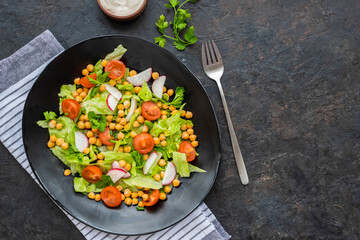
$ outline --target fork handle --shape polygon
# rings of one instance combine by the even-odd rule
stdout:
[[[217,84],[219,89],[220,94],[224,109],[227,122],[232,144],[234,154],[240,178],[243,185],[248,185],[249,181],[246,169],[244,162],[238,142],[236,135],[229,112],[226,100],[224,94],[222,86],[220,81],[216,81]]]

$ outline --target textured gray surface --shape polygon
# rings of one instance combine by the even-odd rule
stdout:
[[[220,99],[214,82],[206,78],[200,65],[200,44],[190,47],[183,52],[178,52],[168,43],[166,47],[185,63],[202,82],[208,93],[218,115],[223,141],[221,164],[215,185],[205,201],[227,231],[236,239],[357,239],[360,234],[360,151],[360,81],[360,30],[360,1],[277,1],[257,0],[253,1],[233,0],[212,1],[202,0],[197,3],[188,5],[193,16],[193,23],[200,41],[214,39],[222,53],[225,66],[223,85],[234,124],[249,173],[250,183],[247,187],[241,186],[237,174]],[[50,30],[65,48],[88,38],[105,34],[122,34],[136,36],[151,41],[158,36],[154,23],[163,12],[167,17],[171,13],[163,7],[165,1],[150,1],[144,13],[136,20],[126,23],[118,23],[106,17],[97,6],[95,1],[53,1],[15,1],[3,0],[0,4],[0,58],[7,57],[46,29]],[[7,238],[54,239],[72,238],[81,238],[80,234],[21,168],[2,146],[0,160],[1,167],[0,196],[1,219],[0,224],[0,236]],[[1,85],[8,84],[6,79],[1,79]]]

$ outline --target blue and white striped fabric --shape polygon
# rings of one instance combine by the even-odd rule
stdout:
[[[47,30],[15,53],[9,57],[0,61],[0,140],[13,156],[30,175],[39,184],[28,162],[22,140],[22,114],[26,98],[32,86],[41,72],[52,59],[64,50],[63,48],[51,33]],[[130,239],[137,239],[142,240],[149,239],[229,239],[230,237],[217,220],[205,203],[203,203],[188,216],[176,225],[152,234],[137,236],[124,236],[111,234],[100,231],[84,224],[65,212],[68,217],[76,226],[86,239],[97,240]],[[17,61],[21,61],[22,68],[14,69],[10,67],[16,65]]]

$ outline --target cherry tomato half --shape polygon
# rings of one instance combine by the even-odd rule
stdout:
[[[62,101],[61,106],[62,110],[68,118],[72,119],[76,119],[80,111],[80,105],[76,100],[72,99],[66,99]]]
[[[149,153],[153,148],[154,146],[154,142],[153,138],[150,134],[146,133],[142,133],[137,135],[136,135],[133,141],[134,149],[140,153],[143,154]]]
[[[122,201],[122,197],[121,193],[116,187],[112,186],[106,186],[101,192],[101,198],[104,203],[109,207],[116,207],[120,205]]]
[[[88,166],[83,169],[81,174],[83,178],[87,181],[91,183],[95,183],[100,180],[101,180],[101,177],[103,174],[100,168],[96,166],[91,165],[89,166]]]
[[[113,138],[110,134],[110,130],[108,126],[107,128],[105,128],[104,132],[100,132],[99,130],[99,138],[101,142],[105,145],[110,146],[114,145],[116,143],[111,142],[110,140],[114,139]]]
[[[190,162],[194,160],[196,156],[196,153],[193,146],[192,146],[190,142],[186,141],[184,141],[180,144],[179,151],[179,152],[184,153],[186,154],[186,158],[188,162]]]
[[[150,121],[156,120],[157,119],[161,116],[161,112],[159,108],[155,103],[151,101],[146,101],[148,102],[143,102],[142,106],[141,107],[141,111],[144,118]]]
[[[155,205],[158,201],[159,200],[160,192],[158,189],[152,189],[148,199],[147,201],[143,201],[144,205],[147,206],[151,206]]]
[[[85,76],[80,79],[80,83],[83,87],[90,88],[95,86],[95,84],[91,83],[89,80],[87,76]],[[89,77],[95,80],[97,79],[97,75],[95,73],[90,75],[89,76]]]
[[[109,78],[114,79],[122,78],[125,74],[126,70],[124,63],[118,60],[110,60],[105,67],[105,72],[110,72],[108,76]]]

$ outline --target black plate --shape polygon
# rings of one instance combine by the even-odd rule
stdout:
[[[166,228],[181,220],[193,211],[204,199],[210,190],[215,180],[217,174],[220,156],[220,136],[216,117],[212,106],[204,89],[196,77],[174,55],[152,43],[137,38],[122,36],[105,36],[84,41],[65,51],[52,61],[41,74],[32,88],[27,98],[23,115],[23,139],[26,152],[32,168],[39,181],[51,197],[72,216],[85,223],[100,230],[116,234],[129,235],[145,234]],[[198,136],[199,146],[197,150],[199,154],[198,160],[191,162],[196,166],[205,169],[208,173],[193,173],[190,178],[182,179],[181,187],[174,189],[166,201],[162,201],[155,206],[143,211],[137,211],[135,207],[129,207],[124,204],[115,209],[108,208],[103,203],[88,199],[85,195],[73,192],[73,177],[64,177],[63,172],[66,166],[47,149],[48,131],[37,126],[36,121],[43,119],[43,111],[54,111],[58,113],[58,94],[62,85],[72,83],[74,78],[80,75],[81,71],[87,64],[96,62],[114,49],[118,44],[122,44],[128,51],[124,56],[127,66],[140,71],[150,67],[167,77],[166,87],[175,89],[176,86],[184,86],[186,90],[185,101],[187,102],[186,109],[194,113],[195,134]]]

